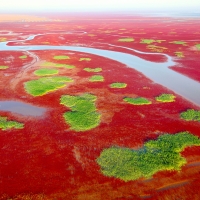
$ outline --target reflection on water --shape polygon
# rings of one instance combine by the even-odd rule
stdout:
[[[34,106],[30,104],[25,103],[16,101],[0,101],[0,111],[7,111],[23,115],[28,116],[33,116],[35,117],[40,116],[44,114],[46,110],[45,108],[41,108],[41,107]]]

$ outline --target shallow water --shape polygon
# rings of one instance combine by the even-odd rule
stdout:
[[[34,106],[30,104],[25,103],[16,101],[0,101],[0,111],[7,111],[15,113],[22,115],[28,116],[32,116],[36,117],[41,116],[45,113],[46,109],[44,108],[39,107],[35,106]]]
[[[117,61],[126,65],[142,73],[147,77],[159,84],[173,91],[193,103],[200,106],[200,83],[194,80],[172,70],[168,67],[176,65],[172,58],[168,55],[163,53],[148,53],[129,48],[128,49],[136,52],[142,54],[146,54],[153,55],[153,54],[165,56],[167,59],[167,61],[162,63],[151,62],[136,56],[126,53],[108,50],[104,50],[95,48],[84,47],[74,46],[63,46],[41,45],[37,45],[15,46],[7,46],[8,42],[0,42],[0,51],[18,51],[41,50],[67,50],[86,53],[92,54],[108,58]],[[35,39],[34,38],[38,35],[32,35],[23,41]]]

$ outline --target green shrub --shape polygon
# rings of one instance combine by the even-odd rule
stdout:
[[[68,112],[64,113],[64,118],[69,125],[70,125],[72,130],[79,131],[86,131],[94,128],[98,126],[99,124],[100,119],[100,115],[97,113],[90,113],[74,112]]]
[[[136,98],[131,98],[127,97],[123,99],[124,101],[134,105],[147,105],[152,103],[152,102],[145,98],[140,97]]]
[[[187,121],[200,121],[200,111],[198,111],[193,109],[189,109],[186,111],[181,113],[180,116],[181,118],[186,120]]]
[[[100,75],[95,75],[91,77],[90,77],[89,81],[94,82],[103,82],[104,81],[104,77]]]
[[[141,42],[139,43],[150,44],[156,42],[154,39],[141,39]]]
[[[61,66],[68,69],[72,69],[76,67],[74,65],[70,65],[64,64],[65,65],[59,64],[57,64],[56,67],[61,67]]]
[[[115,83],[110,84],[110,88],[125,88],[128,86],[126,85],[128,84],[124,83],[117,82]]]
[[[133,42],[135,40],[132,38],[122,38],[117,41],[124,42]]]
[[[148,49],[155,52],[162,52],[168,48],[159,46],[156,45],[147,45],[147,49]]]
[[[95,100],[96,102],[96,96],[89,94],[86,93],[81,96],[77,96],[63,95],[60,100],[61,104],[62,104],[71,109],[72,110],[63,114],[65,120],[70,126],[72,130],[79,131],[86,131],[94,128],[98,126],[100,122],[100,114],[97,112],[96,111]]]
[[[167,41],[165,40],[154,40],[158,43],[161,43]]]
[[[26,59],[27,57],[27,55],[23,55],[18,58],[22,59]]]
[[[65,55],[61,55],[57,56],[54,56],[53,59],[57,60],[61,60],[70,59],[70,57]]]
[[[41,66],[46,67],[54,67],[63,68],[72,69],[76,67],[73,65],[62,64],[58,63],[50,62],[45,62],[41,64]]]
[[[173,41],[168,43],[178,44],[186,46],[186,43],[188,42],[180,41]]]
[[[96,108],[94,103],[96,100],[96,96],[89,94],[86,93],[81,96],[75,96],[67,95],[63,95],[60,100],[61,100],[61,104],[65,105],[66,107],[70,107],[72,111],[85,112],[83,113],[92,112],[96,110]]]
[[[180,170],[183,165],[186,164],[186,159],[180,154],[186,147],[193,146],[200,146],[200,142],[199,138],[187,132],[181,132],[174,135],[166,134],[159,136],[157,140],[151,140],[145,143],[143,148],[137,150],[127,149],[129,148],[113,147],[109,148],[102,151],[97,161],[101,168],[101,172],[105,175],[111,177],[115,177],[121,179],[125,181],[135,180],[143,177],[146,178],[150,178],[154,174],[159,171],[168,170]]]
[[[195,46],[199,51],[200,49],[200,44],[196,44]]]
[[[24,124],[14,121],[7,121],[7,117],[4,117],[0,116],[0,129],[4,130],[13,129],[11,128],[20,129],[24,128]]]
[[[53,69],[43,68],[45,69],[41,69],[34,71],[34,74],[38,76],[46,76],[58,74],[58,70],[54,69]]]
[[[7,66],[0,66],[0,69],[6,69],[10,67]]]
[[[161,94],[160,96],[156,97],[155,96],[156,101],[165,102],[174,102],[176,97],[172,94]]]
[[[102,68],[84,68],[85,71],[90,72],[101,72],[102,70]]]
[[[50,62],[45,62],[41,64],[41,66],[48,67],[54,67],[56,63]]]
[[[183,53],[184,52],[175,52],[175,55],[180,58],[185,57]]]
[[[25,83],[25,88],[26,92],[32,95],[33,96],[41,96],[48,93],[52,91],[54,91],[60,88],[65,87],[67,82],[71,82],[74,81],[70,78],[63,76],[60,76],[56,77],[44,77],[36,80],[32,80]]]
[[[80,58],[79,61],[90,61],[92,59],[90,58]]]

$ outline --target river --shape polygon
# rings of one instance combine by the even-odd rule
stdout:
[[[30,35],[26,40],[12,41],[0,42],[0,51],[20,51],[43,50],[68,50],[78,52],[82,52],[96,55],[111,59],[117,61],[126,65],[140,72],[153,81],[173,91],[177,94],[181,96],[191,102],[199,106],[200,106],[200,83],[192,79],[174,71],[168,67],[176,65],[176,64],[173,60],[173,58],[166,54],[162,53],[150,53],[139,51],[135,49],[131,48],[127,48],[128,49],[136,52],[142,54],[147,54],[151,55],[155,54],[165,56],[167,61],[160,63],[154,62],[146,60],[136,56],[126,53],[119,52],[111,50],[104,50],[95,48],[78,46],[64,46],[42,45],[24,45],[8,46],[8,42],[17,42],[22,41],[33,40],[37,36],[42,34]],[[127,47],[123,47],[121,48],[125,48]]]

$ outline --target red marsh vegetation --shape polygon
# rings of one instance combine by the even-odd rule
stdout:
[[[135,150],[143,148],[144,144],[151,140],[157,141],[159,137],[167,133],[173,135],[186,131],[195,136],[200,137],[200,121],[188,121],[181,118],[180,114],[189,109],[200,110],[200,108],[168,89],[154,82],[139,72],[119,62],[99,56],[86,53],[60,50],[45,50],[25,51],[1,51],[0,62],[0,101],[14,101],[26,103],[46,109],[44,113],[36,117],[29,115],[31,113],[19,113],[0,110],[0,117],[7,117],[7,121],[15,121],[23,124],[23,128],[3,128],[5,120],[0,118],[0,199],[81,199],[105,199],[109,200],[120,199],[197,199],[200,195],[199,191],[200,149],[199,145],[187,145],[179,155],[185,159],[185,164],[181,166],[180,170],[165,170],[157,171],[149,178],[142,177],[136,180],[125,181],[114,176],[106,176],[97,161],[103,151],[112,147],[125,148]],[[61,20],[55,23],[55,16],[51,16],[52,21],[44,22],[33,22],[29,21],[17,23],[1,23],[0,42],[13,40],[7,44],[11,46],[44,45],[67,45],[92,47],[128,53],[150,61],[161,63],[166,61],[165,55],[150,55],[138,53],[124,47],[132,48],[144,52],[153,52],[164,53],[172,57],[176,63],[171,69],[200,82],[200,72],[198,60],[200,54],[199,19],[184,19],[180,20],[171,18],[116,17],[111,16],[102,18],[87,16],[80,18],[62,15],[57,17]],[[98,123],[84,131],[77,131],[76,127],[65,118],[65,113],[73,112],[74,104],[70,107],[60,101],[65,94],[69,98],[73,97],[75,102],[81,99],[82,103],[89,105],[100,116]],[[138,104],[127,103],[124,98],[138,99],[140,96],[150,103]],[[162,94],[170,94],[175,97],[173,101],[157,101],[156,98]],[[87,110],[81,110],[77,108],[75,112],[90,120]],[[71,81],[64,83],[61,80],[57,86],[54,77],[67,77]],[[32,34],[42,34],[29,41],[23,40]],[[45,73],[54,69],[55,74],[49,75]],[[8,35],[7,31],[11,31],[16,35]],[[93,95],[86,98],[84,94]],[[95,100],[87,99],[95,97]]]

